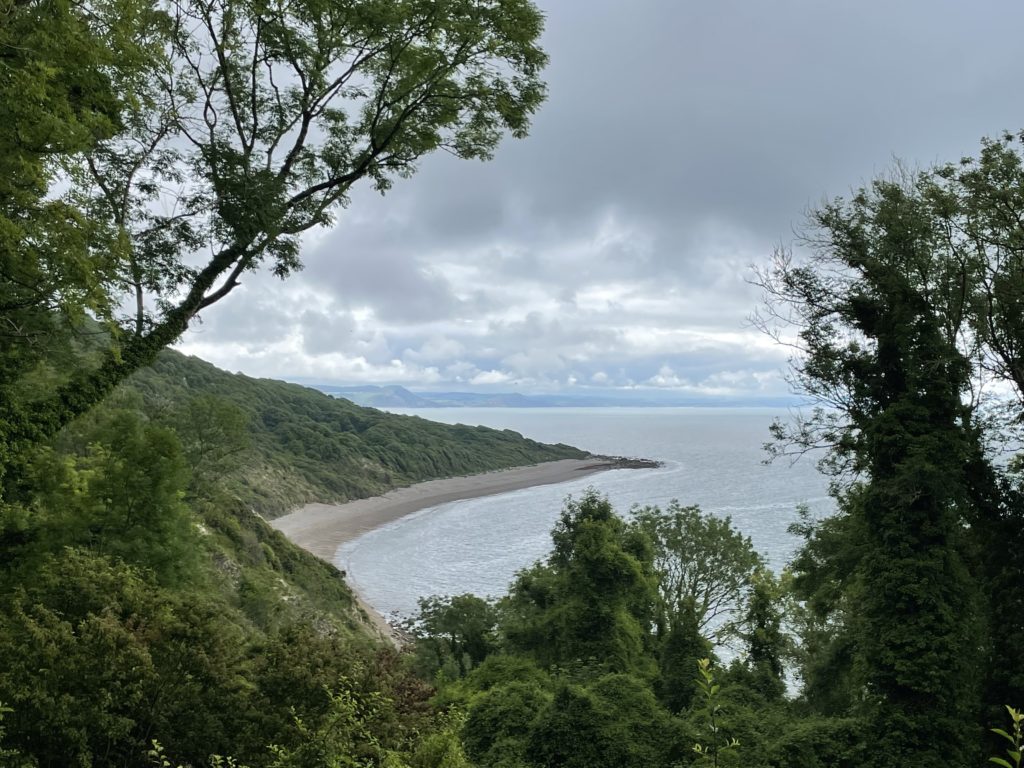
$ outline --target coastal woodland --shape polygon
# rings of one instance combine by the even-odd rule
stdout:
[[[376,634],[339,571],[291,545],[264,521],[305,502],[356,499],[421,480],[585,455],[571,447],[542,445],[509,433],[388,415],[292,385],[231,375],[166,349],[255,269],[286,277],[301,266],[301,233],[332,224],[358,184],[386,193],[432,151],[485,160],[504,136],[523,137],[544,98],[541,13],[527,0],[160,0],[0,0],[0,766],[186,766],[448,768],[755,766],[786,768],[1020,765],[1024,693],[1024,492],[1020,454],[1024,389],[1024,134],[1002,134],[959,163],[920,171],[901,170],[811,212],[797,248],[776,252],[753,277],[765,295],[756,323],[792,349],[792,386],[812,404],[800,418],[774,425],[768,453],[780,460],[807,453],[830,476],[838,513],[795,526],[804,543],[787,569],[775,574],[731,522],[679,503],[614,510],[597,489],[565,502],[548,557],[522,570],[499,600],[457,594],[424,599],[400,650]]]

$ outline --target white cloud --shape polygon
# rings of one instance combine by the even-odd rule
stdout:
[[[487,385],[504,384],[513,381],[513,377],[505,372],[494,370],[491,370],[478,373],[470,379],[469,383],[473,385]]]
[[[680,377],[673,371],[671,367],[664,365],[659,370],[657,374],[648,379],[645,383],[651,386],[662,388],[688,388],[692,385],[685,379]]]

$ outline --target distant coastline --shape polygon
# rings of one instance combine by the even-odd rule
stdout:
[[[672,390],[646,389],[612,389],[542,394],[526,394],[518,392],[464,392],[414,391],[398,385],[334,385],[302,380],[295,381],[334,397],[348,400],[360,406],[384,409],[421,409],[426,410],[442,408],[554,408],[635,407],[648,408],[671,407],[778,407],[785,408],[801,404],[801,400],[791,395],[741,398],[704,394],[687,394]]]

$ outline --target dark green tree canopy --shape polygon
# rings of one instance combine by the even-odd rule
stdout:
[[[642,534],[616,515],[609,501],[590,488],[579,500],[569,499],[552,533],[553,551],[547,561],[520,572],[500,606],[503,629],[512,646],[531,653],[545,665],[584,663],[610,671],[651,671],[644,652],[648,636],[654,621],[655,586],[650,545]]]
[[[940,758],[968,762],[975,735],[968,725],[979,705],[976,683],[987,674],[1001,676],[994,666],[986,670],[981,621],[987,611],[991,642],[1004,649],[1000,636],[1011,631],[1000,618],[1003,598],[983,571],[1005,574],[1020,558],[1005,546],[1022,515],[1009,478],[1001,478],[982,446],[984,405],[978,389],[994,373],[1013,387],[1012,371],[991,339],[1016,336],[1014,328],[995,319],[1003,306],[991,287],[1005,280],[1010,256],[970,233],[985,204],[967,194],[975,162],[965,161],[966,172],[949,170],[877,181],[847,201],[837,200],[813,212],[806,259],[782,254],[763,278],[772,315],[795,325],[794,379],[799,389],[825,405],[800,424],[776,426],[777,450],[828,447],[827,467],[850,473],[833,488],[847,522],[827,526],[824,537],[813,537],[797,563],[804,588],[818,580],[818,587],[803,594],[815,611],[829,605],[835,625],[811,636],[819,650],[852,652],[852,667],[829,661],[831,680],[850,679],[861,695],[850,703],[879,735],[870,765],[922,765]],[[1000,144],[997,154],[1012,168],[1020,167],[1017,153]],[[991,186],[986,192],[1013,205],[1014,190],[1001,195]],[[843,579],[838,585],[819,582],[826,573]],[[990,150],[978,164],[990,168],[993,158]],[[1010,226],[1001,233],[1012,242],[1017,237]],[[984,329],[992,321],[999,330],[994,335]],[[1013,658],[995,664],[1018,667]]]

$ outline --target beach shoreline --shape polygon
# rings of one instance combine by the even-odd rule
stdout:
[[[295,544],[333,565],[338,548],[344,543],[372,530],[428,508],[451,502],[500,494],[536,486],[562,483],[612,469],[657,466],[656,462],[610,457],[591,457],[582,460],[570,459],[464,476],[431,480],[392,490],[384,495],[337,504],[311,503],[268,523]],[[400,648],[408,639],[364,598],[349,579],[349,585],[368,625],[384,640]]]
[[[531,487],[566,482],[616,468],[629,468],[628,460],[605,457],[594,457],[586,459],[568,459],[478,474],[432,480],[392,490],[383,495],[337,504],[310,503],[288,514],[267,522],[297,545],[332,564],[337,550],[342,544],[377,528],[422,510],[451,502],[500,494]]]

